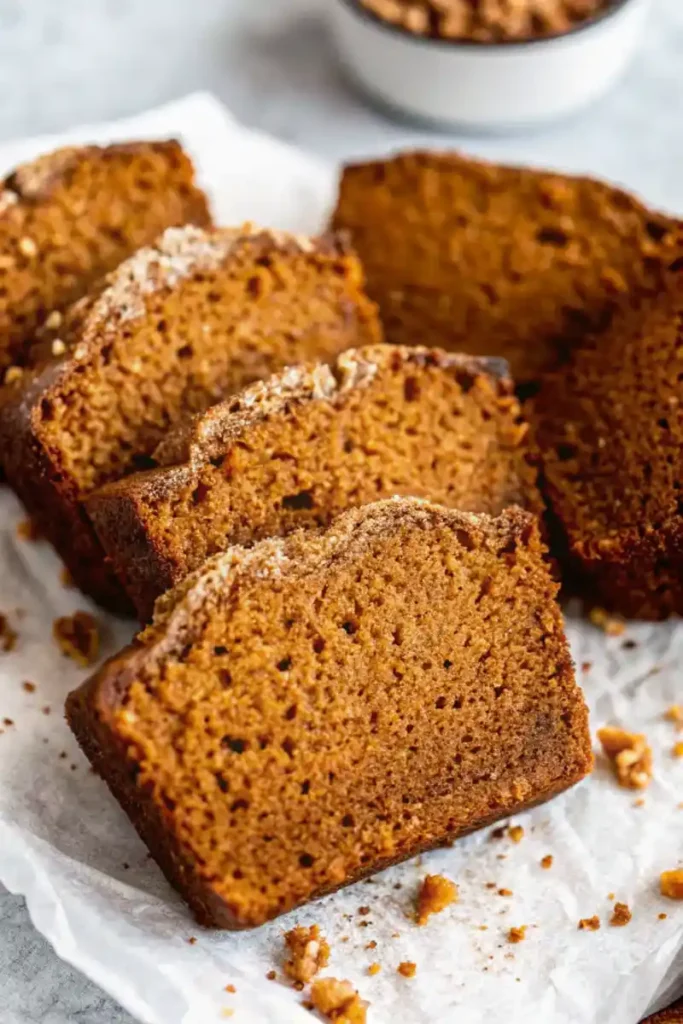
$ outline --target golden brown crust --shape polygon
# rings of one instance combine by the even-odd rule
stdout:
[[[165,433],[182,415],[203,408],[248,381],[257,379],[298,355],[305,357],[335,355],[350,343],[381,340],[375,309],[362,292],[362,270],[343,239],[327,235],[316,241],[251,228],[205,231],[190,226],[168,230],[156,244],[139,251],[100,282],[94,292],[70,309],[57,329],[48,332],[35,366],[9,393],[2,412],[1,430],[8,479],[60,553],[79,586],[102,603],[117,610],[128,606],[80,502],[90,490],[134,468],[138,459],[149,456]],[[271,324],[270,295],[278,316]],[[59,355],[52,356],[57,339]]]
[[[180,426],[155,450],[154,459],[160,468],[131,476],[92,493],[86,505],[103,545],[144,622],[150,617],[155,598],[208,556],[233,543],[245,543],[305,526],[327,523],[342,510],[397,493],[425,496],[468,510],[497,513],[513,503],[540,512],[534,461],[504,362],[448,353],[441,350],[383,345],[344,352],[333,365],[296,366],[247,389]]]
[[[345,513],[328,531],[302,533],[219,555],[158,603],[156,619],[132,647],[110,662],[67,701],[67,716],[87,754],[122,803],[165,872],[204,924],[231,928],[255,925],[300,903],[555,794],[584,776],[592,762],[585,706],[574,682],[568,650],[534,519],[517,509],[496,519],[457,512],[409,499],[397,499]],[[476,644],[491,647],[488,659],[466,645],[455,651],[447,625],[469,618]],[[448,690],[491,659],[472,676],[472,696],[482,707],[468,711],[467,690],[453,705]],[[412,724],[408,749],[392,737],[405,715]],[[377,805],[373,789],[389,770],[396,776]],[[416,557],[422,568],[421,586],[406,589],[401,574],[414,575]],[[384,655],[382,633],[393,633],[401,653]],[[495,636],[502,629],[515,652],[511,663]],[[373,577],[381,585],[382,607],[369,603]],[[346,611],[346,591],[365,603]],[[315,608],[315,632],[311,637],[304,619]],[[497,706],[493,684],[510,694]],[[422,665],[420,686],[411,674],[413,662]],[[510,612],[505,594],[514,594],[516,609]],[[475,591],[485,603],[479,621]],[[324,752],[333,735],[336,755]],[[306,660],[317,657],[319,677]],[[292,826],[277,824],[283,812]],[[422,608],[432,617],[426,628]],[[229,828],[230,845],[220,838]]]

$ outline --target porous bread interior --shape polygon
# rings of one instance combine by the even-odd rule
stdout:
[[[600,596],[611,606],[650,618],[683,611],[682,557],[683,473],[680,456],[683,449],[682,360],[683,288],[679,273],[673,274],[659,294],[619,310],[609,331],[583,345],[562,372],[548,376],[531,409],[536,436],[542,451],[544,485],[571,556],[595,573],[611,573],[620,565],[634,567]]]
[[[34,429],[53,461],[82,495],[130,470],[152,451],[179,417],[198,411],[241,386],[299,358],[332,357],[353,342],[379,340],[373,309],[362,293],[362,276],[357,260],[331,245],[318,248],[267,233],[240,233],[222,231],[209,236],[191,232],[187,248],[200,251],[195,265],[187,255],[164,257],[164,239],[160,256],[139,253],[116,271],[110,283],[80,317],[72,350],[46,387],[33,413]],[[149,270],[149,282],[140,290],[120,286],[138,278],[135,264],[141,260]]]
[[[366,268],[369,295],[379,303],[388,341],[408,345],[416,339],[450,349],[507,358],[516,381],[535,381],[541,372],[558,365],[587,330],[606,324],[616,303],[627,290],[656,286],[663,267],[683,252],[681,223],[649,210],[626,193],[594,180],[486,164],[446,153],[405,153],[392,159],[349,167],[343,176],[334,225],[348,230]]]
[[[157,617],[130,658],[125,685],[107,714],[109,726],[136,765],[136,785],[151,793],[169,832],[204,884],[223,900],[235,924],[254,925],[367,871],[571,785],[590,769],[591,758],[585,706],[574,681],[562,624],[534,518],[516,509],[495,520],[399,498],[346,513],[326,533],[306,532],[218,555],[159,602]],[[97,687],[104,692],[108,686],[105,667]]]
[[[328,524],[342,510],[396,494],[424,496],[448,506],[496,514],[514,503],[537,510],[536,471],[524,441],[525,431],[510,380],[490,373],[486,362],[433,350],[384,346],[345,352],[333,367],[295,368],[252,387],[213,409],[163,443],[155,457],[167,463],[179,458],[187,461],[122,480],[94,494],[87,506],[106,549],[120,570],[144,620],[149,615],[151,600],[209,556],[229,545],[292,532],[296,527]],[[146,535],[147,557],[129,547],[131,535]],[[155,579],[149,575],[153,563],[159,571]]]
[[[178,143],[148,143],[63,149],[42,157],[32,163],[21,166],[0,184],[0,368],[27,358],[34,333],[50,314],[80,297],[100,277],[141,246],[149,243],[167,227],[190,222],[205,226],[211,221],[204,196],[193,184],[193,167]]]

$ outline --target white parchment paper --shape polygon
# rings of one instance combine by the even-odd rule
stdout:
[[[246,1024],[285,1024],[311,1021],[300,994],[265,974],[282,963],[282,932],[296,923],[318,923],[333,945],[329,975],[351,979],[368,1001],[371,1024],[481,1024],[636,1024],[648,1008],[675,996],[683,978],[683,905],[662,899],[658,890],[659,873],[683,864],[683,760],[671,756],[678,734],[662,715],[669,705],[683,701],[683,624],[630,625],[623,637],[609,637],[575,618],[567,622],[573,652],[593,713],[593,728],[610,721],[647,734],[655,752],[655,779],[637,807],[638,794],[619,789],[601,759],[593,777],[556,801],[516,819],[526,830],[521,843],[491,839],[491,830],[387,872],[255,932],[232,935],[202,932],[165,882],[107,789],[91,772],[62,718],[63,698],[86,674],[61,655],[51,637],[52,619],[89,605],[81,595],[60,585],[58,561],[47,545],[19,539],[15,528],[24,515],[12,494],[0,487],[0,607],[18,633],[17,649],[0,657],[0,882],[25,896],[32,919],[56,950],[147,1024],[209,1024],[229,1017]],[[252,221],[285,229],[314,232],[324,221],[335,195],[336,171],[281,143],[237,126],[211,97],[198,95],[129,121],[0,147],[0,171],[65,141],[179,135],[192,152],[222,223]],[[460,901],[420,929],[409,919],[419,882],[427,871],[444,873],[459,883]],[[128,640],[134,627],[94,610],[103,625],[105,656]],[[631,906],[634,918],[626,928],[610,928],[611,894]],[[599,932],[577,931],[578,920],[598,914],[602,921]],[[513,946],[505,940],[509,927],[527,925],[526,940]],[[398,963],[415,961],[418,974],[409,981],[396,973]],[[548,853],[555,859],[549,871],[539,865]],[[372,978],[366,970],[373,961],[383,965]]]

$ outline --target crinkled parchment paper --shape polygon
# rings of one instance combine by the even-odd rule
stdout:
[[[650,1006],[676,994],[676,976],[683,978],[683,907],[658,895],[659,872],[680,865],[683,849],[683,760],[671,756],[677,732],[662,716],[668,705],[683,701],[683,625],[630,625],[622,637],[609,637],[577,619],[568,623],[574,657],[593,712],[593,728],[610,721],[647,734],[655,751],[655,779],[637,807],[638,794],[620,789],[600,758],[594,776],[553,803],[519,817],[523,840],[491,839],[491,830],[397,868],[253,933],[215,934],[200,931],[160,874],[105,786],[93,775],[61,717],[64,697],[86,674],[61,655],[50,635],[53,618],[89,605],[79,593],[61,586],[59,561],[45,544],[19,539],[15,528],[24,514],[8,490],[0,488],[0,606],[19,635],[15,651],[0,656],[0,882],[26,898],[33,921],[57,951],[148,1024],[209,1024],[229,1017],[250,1024],[285,1024],[312,1020],[298,992],[264,976],[281,961],[283,929],[297,922],[318,922],[333,946],[329,975],[351,979],[370,1004],[370,1022],[480,1024],[635,1024]],[[334,195],[336,172],[275,141],[239,128],[210,97],[196,96],[128,122],[80,131],[67,137],[16,143],[0,149],[0,170],[64,141],[179,134],[193,152],[222,222],[252,221],[307,232],[322,224]],[[460,901],[419,929],[409,918],[418,884],[427,871],[444,873],[459,883]],[[104,655],[110,654],[131,636],[133,626],[97,613],[104,632]],[[631,906],[634,918],[626,928],[609,927],[610,894]],[[598,914],[603,924],[598,932],[577,931],[578,919]],[[527,925],[526,940],[513,946],[506,939],[509,927]],[[410,981],[396,973],[398,963],[414,960],[418,973]],[[383,971],[370,978],[366,968],[377,960]],[[549,871],[539,865],[548,853],[555,859]]]

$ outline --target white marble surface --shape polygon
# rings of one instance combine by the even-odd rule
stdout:
[[[337,68],[324,20],[323,0],[0,0],[0,138],[55,131],[80,122],[129,114],[197,88],[211,88],[243,120],[337,160],[414,144],[457,145],[487,156],[594,172],[629,185],[656,204],[683,214],[683,3],[679,0],[654,0],[650,24],[639,56],[617,91],[581,117],[536,135],[501,139],[427,135],[388,120],[367,107],[347,86]],[[0,891],[0,1024],[131,1024],[131,1018],[63,963],[32,928],[21,899]]]

